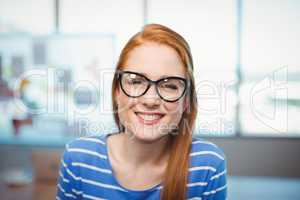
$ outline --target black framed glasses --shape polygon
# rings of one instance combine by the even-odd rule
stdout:
[[[165,77],[155,81],[151,80],[142,74],[136,72],[128,71],[118,71],[118,79],[122,90],[127,96],[135,98],[142,96],[147,92],[152,85],[154,85],[157,93],[162,100],[169,102],[174,102],[179,100],[184,94],[186,90],[187,86],[187,80],[184,78],[175,76]]]

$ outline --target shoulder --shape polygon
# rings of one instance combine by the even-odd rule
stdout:
[[[190,155],[191,165],[193,166],[197,166],[201,165],[210,166],[216,169],[217,168],[221,165],[226,163],[226,157],[223,150],[218,146],[215,144],[211,142],[201,138],[193,137],[192,143],[191,146]]]
[[[107,159],[106,154],[106,143],[105,139],[106,137],[105,135],[102,135],[98,136],[90,136],[82,137],[74,139],[66,144],[64,154],[64,159],[66,159],[69,161],[71,160],[75,161],[97,159]]]
[[[206,197],[217,199],[226,199],[226,178],[227,174],[226,165],[226,158],[224,153],[222,149],[215,144],[206,140],[197,138],[193,138],[191,147],[190,156],[189,177],[189,181],[188,185],[189,189],[189,194],[192,196],[198,196],[200,193],[206,200]]]
[[[101,146],[105,146],[106,141],[105,140],[106,135],[101,135],[99,136],[89,136],[81,137],[74,139],[66,144],[66,148],[84,148],[82,149],[92,150],[100,145]]]

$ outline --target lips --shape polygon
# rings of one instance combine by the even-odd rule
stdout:
[[[148,125],[152,125],[157,123],[163,118],[165,114],[156,112],[135,112],[136,115],[141,123]]]

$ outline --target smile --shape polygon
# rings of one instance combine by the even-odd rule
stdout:
[[[136,115],[141,123],[148,125],[153,125],[158,123],[161,119],[162,118],[163,118],[165,114],[159,113],[155,113],[139,112],[135,112]]]

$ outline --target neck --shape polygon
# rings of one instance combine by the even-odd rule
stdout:
[[[122,140],[120,148],[122,152],[123,158],[125,159],[137,167],[145,165],[156,165],[163,164],[168,158],[168,152],[170,148],[169,146],[170,144],[170,136],[165,136],[153,142],[145,142],[131,136],[127,134],[122,134]]]

